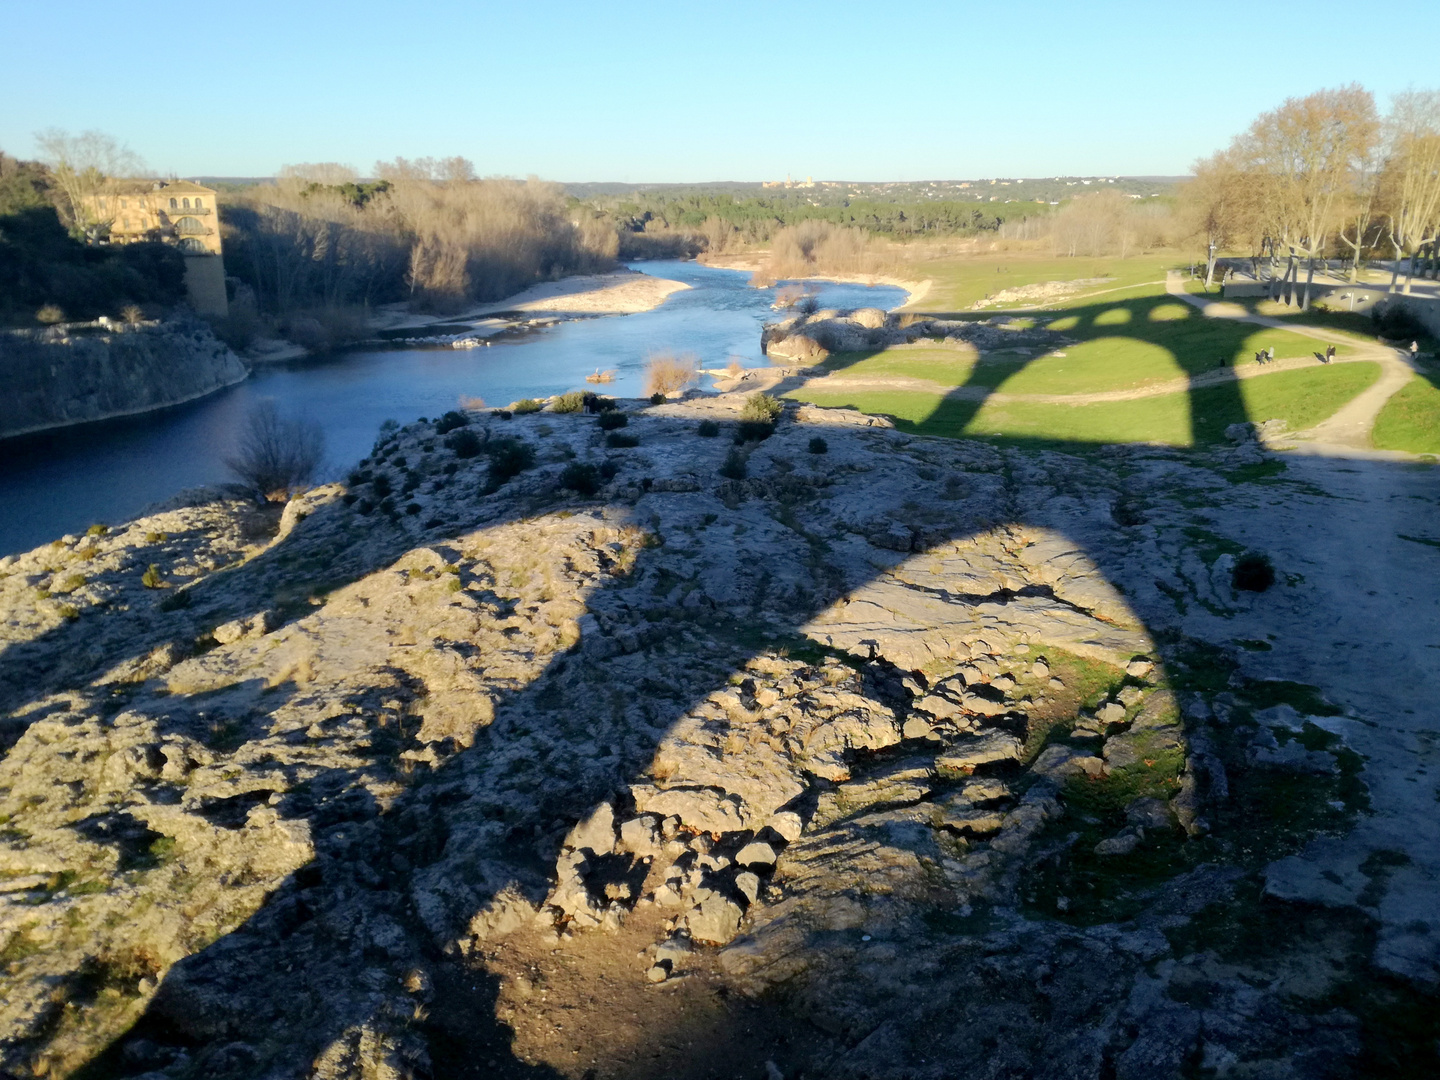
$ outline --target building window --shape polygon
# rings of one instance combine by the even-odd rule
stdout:
[[[120,207],[123,209],[128,208],[128,203],[126,199],[122,198],[120,201]]]
[[[195,209],[202,209],[202,201],[198,196],[194,201],[193,205]]]
[[[123,229],[128,230],[130,227],[130,219],[127,217],[122,220],[122,225]]]
[[[183,234],[202,235],[207,231],[204,225],[199,219],[189,216],[185,216],[178,219],[176,226],[178,233]]]
[[[184,237],[179,240],[178,246],[181,250],[188,253],[197,254],[207,254],[208,250],[202,241],[193,237]]]
[[[169,204],[171,209],[175,209],[178,208],[178,200],[173,197],[169,199]]]
[[[190,206],[190,202],[189,198],[183,198],[183,207],[189,210]]]

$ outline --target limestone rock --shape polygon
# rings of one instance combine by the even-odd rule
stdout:
[[[987,763],[1019,759],[1022,748],[1020,740],[1006,733],[994,731],[959,740],[945,753],[935,759],[937,769],[952,771],[965,771]]]

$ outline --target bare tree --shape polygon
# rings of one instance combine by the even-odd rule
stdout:
[[[1278,109],[1262,114],[1232,147],[1257,189],[1273,237],[1288,248],[1289,258],[1285,280],[1287,302],[1298,282],[1298,258],[1308,263],[1306,286],[1300,303],[1303,310],[1308,306],[1316,259],[1322,254],[1329,232],[1338,225],[1337,215],[1345,194],[1352,190],[1357,165],[1370,156],[1380,131],[1372,95],[1356,83],[1336,89],[1319,91],[1301,98],[1287,99]]]
[[[143,162],[135,153],[108,134],[95,130],[73,135],[61,129],[52,128],[35,134],[35,138],[43,159],[51,168],[55,179],[63,194],[70,226],[78,232],[93,224],[87,205],[87,197],[99,191],[107,179],[142,175],[146,170]]]
[[[1396,292],[1401,260],[1407,251],[1411,257],[1404,291],[1409,294],[1417,255],[1427,242],[1433,247],[1440,219],[1440,91],[1408,91],[1394,96],[1385,128],[1387,158],[1380,185],[1387,223],[1387,234],[1395,257],[1389,292]]]
[[[273,501],[287,500],[293,492],[306,486],[320,467],[324,453],[324,434],[318,423],[311,419],[282,417],[273,401],[265,400],[258,403],[249,414],[235,454],[226,460],[227,466],[235,476],[258,493]]]

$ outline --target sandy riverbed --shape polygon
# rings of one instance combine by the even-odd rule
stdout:
[[[482,305],[455,315],[443,316],[415,314],[404,310],[402,304],[384,307],[372,323],[376,329],[420,328],[440,323],[451,324],[478,319],[501,312],[561,318],[637,313],[652,310],[672,294],[691,287],[683,283],[626,270],[601,274],[573,276],[538,284],[503,300]]]

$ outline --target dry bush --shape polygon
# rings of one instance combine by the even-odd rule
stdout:
[[[733,379],[738,377],[744,370],[744,365],[739,357],[732,357],[729,361],[725,369],[728,376]]]
[[[871,250],[870,235],[860,229],[836,226],[827,222],[811,220],[779,230],[772,239],[771,254],[767,268],[772,277],[800,277],[838,273],[858,274],[875,273],[880,269],[877,254]]]
[[[61,308],[53,304],[48,304],[41,307],[36,314],[37,320],[43,324],[53,325],[64,321],[65,316]]]
[[[137,325],[144,321],[144,311],[137,305],[131,304],[123,307],[120,312],[120,316],[123,321],[132,326]]]
[[[311,419],[282,417],[273,401],[266,400],[257,404],[250,412],[236,452],[225,462],[233,474],[245,484],[272,501],[287,499],[294,491],[307,485],[320,467],[324,452],[324,435],[317,422]]]
[[[698,360],[694,355],[688,354],[678,357],[671,354],[658,354],[649,359],[646,374],[646,395],[679,393],[698,379]]]
[[[478,411],[482,410],[486,407],[483,397],[461,395],[458,399],[459,406],[462,410],[469,411]]]

